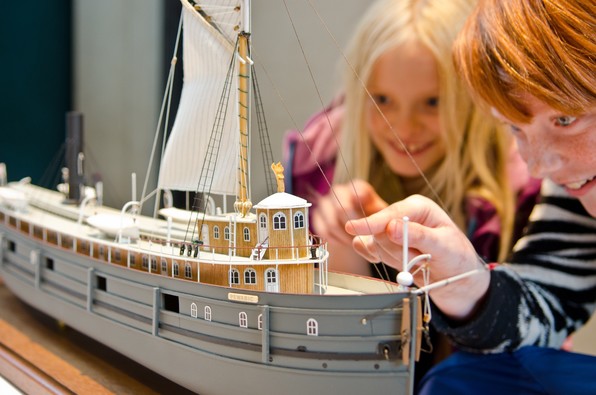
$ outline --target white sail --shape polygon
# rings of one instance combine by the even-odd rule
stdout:
[[[183,0],[183,34],[184,80],[178,111],[161,163],[159,178],[159,189],[194,191],[198,188],[205,157],[229,66],[233,56],[235,43],[242,17],[239,0],[222,0],[205,2],[195,1],[200,6],[200,10],[195,9],[187,0]],[[237,181],[235,176],[237,172],[239,141],[237,109],[237,79],[235,70],[230,81],[231,87],[221,143],[215,166],[215,174],[209,174],[209,179],[201,181],[211,193],[235,195],[237,187]]]

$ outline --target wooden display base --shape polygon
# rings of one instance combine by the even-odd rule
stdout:
[[[184,395],[192,394],[192,392],[164,378],[135,362],[70,328],[59,324],[56,320],[26,305],[10,292],[0,277],[0,375],[25,394],[141,394],[148,395],[168,393]]]
[[[75,368],[47,350],[35,343],[4,321],[0,319],[0,374],[25,394],[81,394],[85,393],[94,394],[113,394],[109,390],[83,374]]]

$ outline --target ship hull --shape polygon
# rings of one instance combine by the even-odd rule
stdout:
[[[181,280],[135,270],[76,254],[69,250],[23,233],[9,224],[10,213],[5,211],[4,221],[0,225],[1,250],[0,273],[8,288],[26,303],[106,345],[171,380],[203,395],[239,393],[246,394],[271,393],[298,394],[319,392],[349,394],[380,393],[408,394],[412,392],[413,365],[401,361],[401,324],[403,299],[409,295],[405,293],[330,295],[254,292]],[[330,275],[330,283],[336,280],[363,289],[374,280],[350,276]],[[316,322],[315,333],[309,333],[308,322]]]

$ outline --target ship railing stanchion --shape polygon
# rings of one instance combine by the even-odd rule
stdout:
[[[153,310],[152,329],[152,333],[153,337],[158,335],[159,317],[160,306],[159,302],[160,296],[160,288],[154,286],[153,291]]]
[[[269,321],[270,308],[267,304],[261,307],[262,317],[262,362],[266,364],[270,363],[270,319]]]
[[[30,263],[34,266],[35,274],[35,288],[38,289],[40,288],[41,279],[40,250],[31,250],[30,253]]]
[[[87,272],[87,296],[86,307],[88,312],[91,312],[92,308],[93,298],[93,280],[94,270],[93,268],[89,268]]]

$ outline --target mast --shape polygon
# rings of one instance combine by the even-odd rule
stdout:
[[[236,212],[240,213],[242,217],[246,216],[252,207],[249,190],[249,130],[250,126],[249,117],[250,113],[249,108],[251,80],[251,69],[252,61],[249,56],[250,50],[250,0],[245,0],[244,5],[243,31],[239,33],[238,40],[238,106],[239,128],[239,152],[238,175],[238,188],[237,199],[234,205]]]

